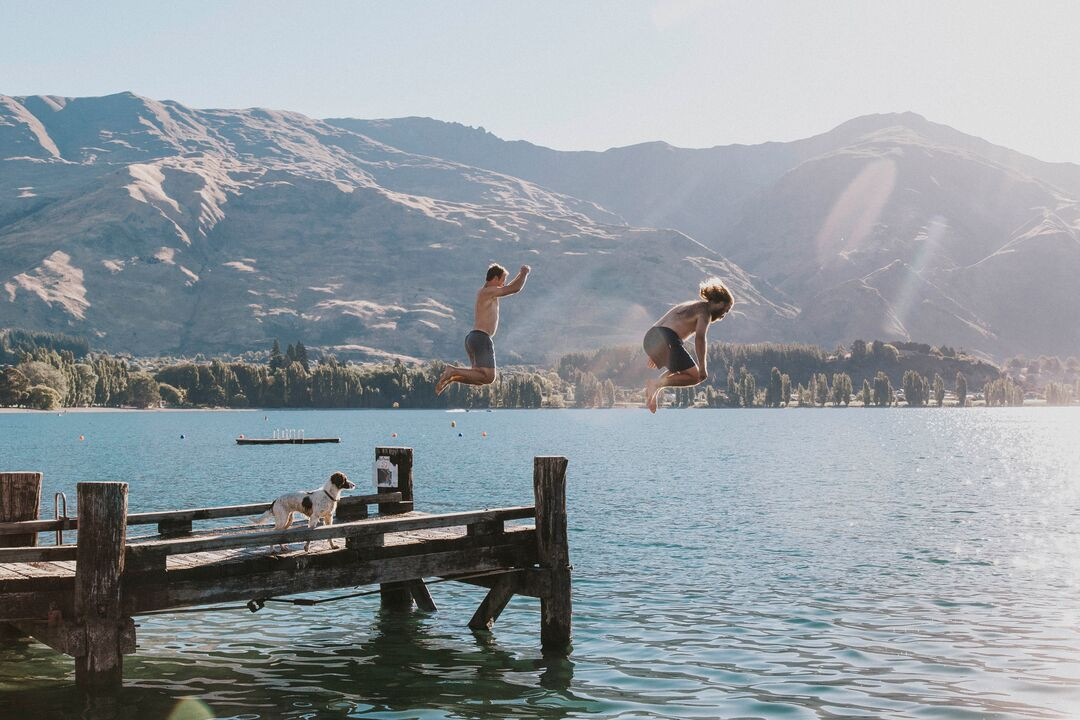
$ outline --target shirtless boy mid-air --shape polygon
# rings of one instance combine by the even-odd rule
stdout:
[[[493,383],[496,377],[493,337],[497,330],[499,319],[499,298],[519,292],[524,286],[531,267],[522,265],[517,275],[510,283],[506,284],[507,270],[498,264],[492,264],[487,271],[485,284],[480,288],[476,296],[474,329],[465,336],[465,348],[471,364],[470,368],[448,365],[443,372],[435,389],[438,396],[453,382],[475,385],[483,385]]]
[[[706,359],[707,349],[706,338],[709,325],[723,318],[731,309],[734,303],[731,293],[718,278],[710,278],[701,283],[699,291],[701,300],[685,302],[673,307],[651,327],[644,337],[643,346],[651,368],[665,367],[667,371],[658,379],[650,379],[646,385],[646,405],[651,412],[656,413],[659,393],[666,387],[680,387],[695,386],[708,378]],[[695,333],[695,349],[698,361],[696,365],[682,343],[691,333]]]

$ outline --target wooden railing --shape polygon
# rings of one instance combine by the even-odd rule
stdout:
[[[168,522],[188,522],[263,514],[270,506],[265,502],[260,503],[190,509],[134,513],[127,515],[127,525],[161,524]],[[78,528],[78,517],[55,520],[36,520],[0,523],[0,535],[5,535],[74,530]],[[366,505],[401,502],[402,498],[400,491],[375,494],[343,497],[339,501],[339,509],[357,505]]]
[[[159,535],[167,536],[181,536],[191,532],[191,522],[226,518],[250,516],[264,513],[269,507],[268,503],[262,503],[128,514],[126,518],[126,526],[158,524]],[[76,560],[76,545],[0,548],[0,563],[67,561]],[[78,518],[69,518],[60,520],[40,520],[0,523],[0,535],[14,535],[62,530],[78,530]],[[339,514],[366,515],[366,506],[377,504],[381,506],[399,504],[402,500],[402,492],[386,492],[375,494],[345,497],[339,500]],[[134,548],[139,541],[132,538],[130,542]],[[245,537],[264,533],[246,533]]]
[[[390,533],[465,526],[470,527],[484,525],[486,530],[493,523],[501,524],[505,521],[535,517],[535,507],[519,506],[484,510],[404,517],[375,518],[313,528],[297,528],[193,537],[155,540],[128,545],[126,549],[126,561],[140,568],[149,559],[173,555],[324,540],[378,536]]]

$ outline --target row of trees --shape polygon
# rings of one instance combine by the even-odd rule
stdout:
[[[0,374],[0,405],[52,409],[74,406],[128,406],[147,407],[157,402],[158,383],[150,374],[131,370],[124,360],[103,355],[87,355],[79,358],[69,349],[57,351],[45,346],[36,346],[31,349],[21,348],[18,363],[4,368]]]
[[[799,407],[822,407],[831,402],[835,406],[848,406],[856,396],[853,380],[847,373],[834,373],[831,379],[824,373],[812,373],[807,384],[798,383],[793,389],[789,375],[774,366],[769,375],[769,381],[763,390],[758,390],[755,376],[744,366],[736,373],[732,367],[728,371],[726,392],[718,391],[710,385],[703,390],[680,388],[675,391],[675,405],[682,407],[693,405],[694,399],[704,395],[705,404],[711,407],[785,407],[793,402]],[[908,406],[921,407],[933,403],[940,407],[944,405],[946,393],[944,379],[936,373],[932,383],[914,371],[908,371],[903,378],[904,401]],[[900,404],[887,372],[879,371],[872,380],[864,379],[857,397],[864,407],[885,407]],[[967,381],[964,374],[957,372],[954,390],[959,406],[967,405]]]

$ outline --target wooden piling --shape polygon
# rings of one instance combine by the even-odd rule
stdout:
[[[534,458],[534,489],[536,513],[536,537],[539,566],[548,572],[549,581],[541,598],[541,644],[545,651],[564,652],[569,649],[572,637],[571,570],[568,547],[566,501],[566,478],[567,458],[557,456],[541,456]]]
[[[38,472],[0,472],[0,523],[37,520],[39,515],[42,474]],[[37,533],[15,535],[0,535],[0,547],[14,547],[37,546]],[[0,641],[16,639],[25,635],[20,629],[5,623],[0,623]]]
[[[380,515],[405,513],[413,510],[413,448],[401,447],[375,447],[375,461],[382,457],[388,457],[391,464],[396,467],[397,488],[378,488],[379,491],[396,491],[401,493],[401,501],[393,503],[382,503],[378,505]],[[394,612],[409,612],[413,606],[414,594],[410,583],[404,582],[380,583],[380,600],[383,610]]]
[[[0,472],[0,523],[37,520],[39,513],[42,478],[41,472]],[[16,547],[37,546],[37,533],[16,535],[0,535],[0,547]]]
[[[122,683],[122,663],[123,635],[131,621],[121,615],[121,577],[124,567],[128,484],[117,482],[99,483],[79,483],[77,487],[79,527],[77,545],[74,606],[77,623],[85,629],[85,654],[76,658],[76,682],[80,689],[90,692],[105,692],[117,689]]]

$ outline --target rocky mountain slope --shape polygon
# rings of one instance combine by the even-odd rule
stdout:
[[[505,360],[541,361],[568,350],[639,341],[641,333],[666,305],[686,297],[700,277],[716,273],[728,279],[742,302],[723,330],[730,340],[779,340],[788,336],[797,310],[769,287],[711,249],[678,231],[633,228],[609,209],[508,175],[398,149],[353,131],[294,113],[263,110],[197,110],[128,93],[98,98],[0,97],[0,325],[89,334],[97,346],[143,354],[213,352],[265,346],[271,338],[295,339],[363,356],[460,357],[462,336],[471,327],[472,301],[488,261],[535,266],[526,293],[504,303],[504,324],[496,342]]]
[[[799,311],[797,338],[826,344],[858,337],[884,337],[960,345],[994,355],[1080,353],[1080,323],[1072,322],[1068,310],[1080,283],[1080,165],[1039,161],[908,113],[859,117],[819,136],[793,142],[687,150],[657,142],[601,152],[560,152],[522,142],[505,142],[482,130],[421,118],[329,121],[404,149],[505,172],[602,205],[634,224],[674,227],[709,245],[777,288]]]
[[[497,343],[503,360],[544,361],[561,352],[639,341],[642,331],[669,304],[690,297],[698,278],[717,273],[732,284],[740,303],[714,335],[732,341],[801,340],[827,345],[863,337],[954,345],[998,357],[1021,353],[1080,354],[1080,326],[1068,313],[1080,282],[1080,166],[1041,162],[908,113],[857,118],[821,135],[793,142],[690,150],[652,143],[600,152],[560,152],[522,142],[507,142],[481,130],[424,119],[324,121],[270,109],[199,110],[124,93],[100,98],[0,97],[0,325],[91,335],[96,346],[141,354],[240,351],[291,338],[362,357],[461,357],[461,337],[471,327],[473,295],[488,261],[536,269],[524,295],[507,301]]]

